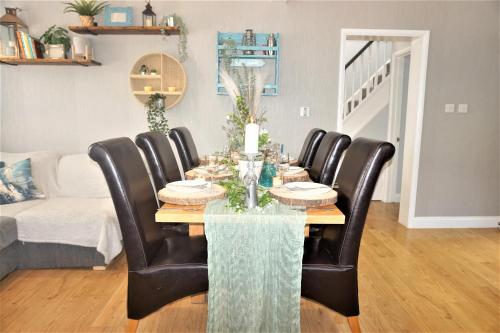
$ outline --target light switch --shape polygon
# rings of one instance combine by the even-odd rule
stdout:
[[[454,113],[455,111],[455,105],[453,104],[446,104],[445,107],[445,113]]]
[[[301,107],[300,110],[300,117],[310,117],[310,107]]]
[[[458,113],[459,113],[463,114],[468,113],[468,104],[459,104],[458,107]]]

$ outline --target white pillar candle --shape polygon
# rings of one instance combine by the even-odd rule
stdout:
[[[245,126],[245,153],[248,154],[257,154],[258,152],[258,147],[259,129],[259,125],[258,125],[254,123],[250,123]]]

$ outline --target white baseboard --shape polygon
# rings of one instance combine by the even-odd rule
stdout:
[[[414,229],[423,228],[494,228],[499,227],[500,216],[459,216],[453,217],[441,216],[436,217],[415,217],[409,221],[408,228]]]

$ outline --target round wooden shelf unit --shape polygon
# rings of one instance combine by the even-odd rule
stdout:
[[[166,96],[166,109],[169,109],[176,105],[183,97],[186,87],[186,74],[182,65],[177,59],[170,55],[161,53],[154,53],[145,55],[137,60],[133,66],[130,75],[130,83],[133,94],[142,104],[146,103],[149,96],[156,93],[160,93]],[[141,65],[146,65],[150,71],[154,69],[158,73],[154,75],[148,74],[143,76],[140,72]],[[146,92],[144,86],[152,86],[152,91]],[[175,91],[170,91],[169,88],[175,87]]]

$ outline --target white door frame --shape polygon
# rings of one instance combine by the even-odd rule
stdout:
[[[388,124],[387,141],[397,144],[397,148],[401,148],[397,139],[400,133],[401,118],[402,104],[401,106],[402,96],[403,72],[404,58],[411,54],[411,47],[407,47],[394,53],[391,60],[391,71],[392,79],[391,79],[389,111]],[[400,202],[400,195],[395,192],[397,180],[398,166],[403,161],[399,161],[398,149],[396,152],[387,169],[386,184],[383,202]]]
[[[399,222],[408,227],[411,227],[415,218],[415,212],[418,177],[420,155],[422,128],[424,109],[427,67],[430,31],[426,30],[397,30],[375,29],[341,29],[338,90],[337,127],[337,131],[342,132],[342,122],[344,103],[344,81],[345,77],[344,50],[344,46],[347,39],[350,36],[383,37],[404,37],[412,39],[412,63],[417,58],[416,64],[418,64],[417,72],[410,70],[410,82],[415,74],[418,78],[418,85],[412,85],[415,100],[415,104],[408,108],[408,112],[416,112],[413,116],[414,121],[412,125],[415,126],[411,132],[407,131],[412,137],[408,141],[411,146],[409,150],[405,148],[405,153],[412,153],[411,163],[407,166],[410,170],[405,170],[409,178],[404,180],[404,188],[402,188]]]

